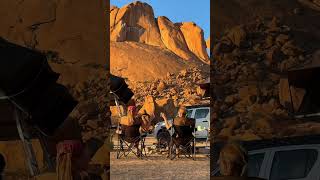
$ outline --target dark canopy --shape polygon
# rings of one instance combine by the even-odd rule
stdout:
[[[59,78],[59,74],[52,71],[47,61],[46,56],[42,53],[17,45],[11,43],[5,40],[0,37],[0,54],[1,58],[0,65],[0,87],[8,96],[13,95],[19,93],[27,88],[36,84],[40,86],[44,86],[50,83],[55,82]]]
[[[126,104],[127,104],[134,94],[128,87],[128,86],[123,78],[116,76],[115,76],[111,74],[110,81],[111,85],[110,86],[110,91],[118,96],[120,100],[121,101]]]
[[[320,66],[318,67],[308,67],[296,69],[291,69],[293,70],[288,71],[288,78],[289,84],[299,88],[305,88],[314,86],[319,84],[320,76]]]
[[[303,67],[289,70],[288,73],[288,78],[289,86],[291,86],[304,89],[306,93],[303,98],[302,104],[297,112],[294,112],[294,114],[299,115],[305,115],[314,113],[318,113],[320,110],[320,82],[319,84],[320,76],[320,65],[316,63],[313,63]],[[292,94],[292,92],[289,93]]]
[[[0,93],[0,137],[9,137],[7,138],[17,137],[16,125],[13,116],[14,103],[18,105],[27,113],[26,116],[30,125],[40,127],[46,134],[52,134],[56,128],[61,125],[76,105],[77,103],[69,93],[65,87],[55,82],[59,78],[59,74],[53,72],[48,63],[45,55],[46,54],[17,45],[11,43],[1,38],[0,39],[0,90],[4,93]],[[7,131],[2,131],[3,128]]]

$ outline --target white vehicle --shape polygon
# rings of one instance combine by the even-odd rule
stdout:
[[[314,143],[306,144],[303,141],[304,144],[291,143],[295,145],[283,145],[275,147],[271,147],[253,150],[248,152],[249,156],[248,163],[248,177],[257,177],[270,180],[290,179],[299,180],[320,180],[320,143]],[[213,176],[220,176],[220,170],[218,166],[213,172]]]
[[[208,130],[210,126],[210,108],[207,104],[206,106],[187,106],[187,117],[192,118],[194,118],[196,121],[195,127],[196,127],[195,137],[198,139],[207,139],[209,133]],[[160,122],[155,125],[154,133],[154,137],[158,139],[161,137],[170,135],[169,134],[169,131],[166,129],[165,124],[164,122]],[[170,121],[168,122],[172,122],[172,118],[168,120]]]

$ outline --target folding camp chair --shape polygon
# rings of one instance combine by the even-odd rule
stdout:
[[[178,158],[182,155],[183,155],[187,158],[192,158],[194,161],[196,157],[196,141],[195,136],[194,136],[196,131],[195,127],[187,126],[180,126],[174,125],[174,119],[173,119],[171,131],[175,131],[170,134],[172,134],[169,146],[168,158],[172,161],[175,157],[179,157]],[[187,138],[189,135],[188,139],[184,139],[181,145],[178,142],[178,138]]]
[[[126,133],[127,128],[135,128],[138,132],[139,130],[140,125],[128,126],[121,125],[121,129],[122,133],[120,134],[118,134],[118,142],[117,155],[117,159],[119,159],[122,157],[126,157],[131,153],[135,155],[139,158],[147,157],[146,151],[145,148],[145,140],[146,134],[143,134],[136,137],[131,138],[127,136],[126,137]],[[130,142],[129,142],[127,138],[130,138]],[[137,147],[136,145],[137,143]]]

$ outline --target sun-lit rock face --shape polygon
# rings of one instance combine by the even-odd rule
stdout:
[[[192,22],[182,22],[184,23],[179,23],[177,24],[179,27],[184,36],[184,38],[190,51],[205,63],[209,63],[209,58],[208,54],[206,50],[207,49],[206,44],[204,37],[204,33],[202,29],[194,23]]]
[[[185,22],[187,23],[173,23],[166,16],[154,17],[154,12],[152,7],[146,3],[143,3],[138,1],[126,5],[122,7],[110,6],[110,40],[116,42],[131,41],[164,48],[168,49],[181,58],[188,61],[192,60],[195,61],[201,61],[207,64],[209,63],[209,59],[202,29],[193,23]]]
[[[138,2],[131,3],[120,8],[112,7],[110,13],[110,25],[111,41],[115,41],[119,42],[126,41],[133,41],[161,47],[165,45],[161,42],[160,33],[154,18],[154,14],[153,9],[149,4],[136,1]]]
[[[157,18],[158,20],[158,24],[160,31],[162,40],[167,48],[173,52],[177,55],[186,60],[190,60],[195,58],[195,57],[191,52],[189,49],[182,32],[180,30],[179,26],[177,26],[166,17],[162,16],[161,16]]]

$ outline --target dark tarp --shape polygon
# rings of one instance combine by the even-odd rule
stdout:
[[[297,88],[301,88],[305,90],[306,90],[306,92],[299,110],[297,112],[293,112],[297,115],[316,113],[320,112],[320,80],[320,65],[309,65],[296,69],[292,69],[288,71],[288,78],[289,86],[293,86]]]
[[[0,53],[1,57],[0,64],[0,86],[3,91],[9,96],[20,92],[29,87],[35,84],[39,86],[44,86],[47,84],[54,82],[59,78],[59,74],[53,72],[48,64],[46,57],[44,54],[27,48],[13,44],[0,38]]]
[[[52,134],[55,129],[62,124],[77,103],[69,93],[65,87],[56,83],[59,75],[51,70],[45,55],[39,52],[20,46],[10,43],[0,38],[0,54],[1,58],[0,65],[0,89],[13,101],[21,107],[28,113],[28,123],[31,125],[38,125],[46,134]],[[14,125],[14,129],[16,129],[12,111],[13,104],[7,100],[0,99],[0,126]],[[7,135],[1,131],[0,133],[0,137]],[[17,133],[10,130],[11,134]]]
[[[320,66],[318,67],[311,67],[295,69],[288,71],[288,78],[289,84],[294,86],[298,88],[303,88],[312,87],[319,84],[320,78]]]
[[[111,92],[115,93],[119,98],[119,100],[123,102],[125,104],[127,104],[130,100],[134,94],[128,87],[128,86],[123,78],[115,76],[111,74],[110,79],[110,84],[111,82],[110,88]]]
[[[292,69],[288,71],[288,82],[290,86],[290,87],[294,87],[303,89],[305,92],[305,94],[299,110],[294,112],[294,115],[299,115],[302,117],[320,112],[320,85],[319,81],[320,77],[320,51],[316,51],[312,56],[310,60],[306,61],[309,63],[303,65],[298,68]],[[290,90],[290,93],[291,97],[295,97],[294,96]],[[311,116],[307,118],[310,119]]]
[[[14,113],[12,104],[9,101],[5,100],[0,100],[0,123],[1,121],[0,130],[0,141],[7,140],[15,140],[19,139],[18,133],[14,117]]]

